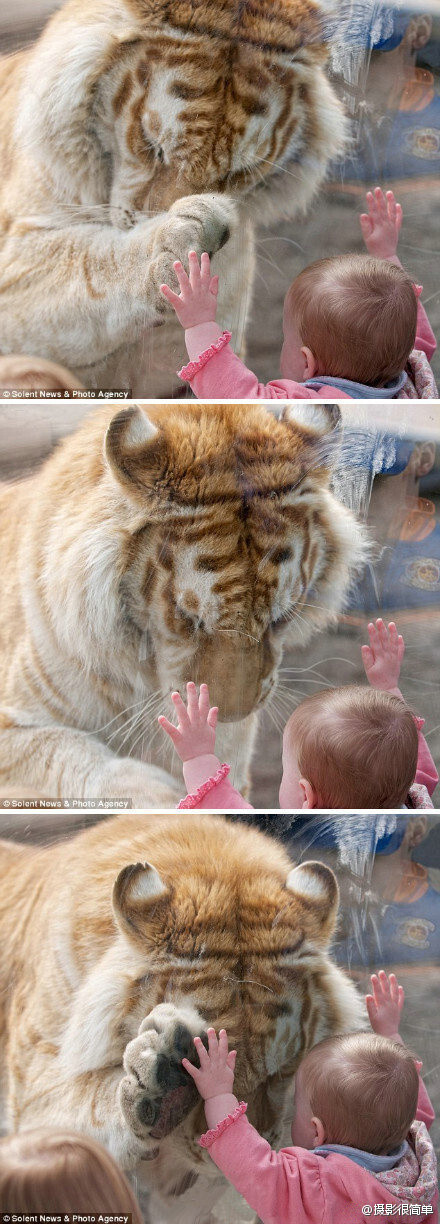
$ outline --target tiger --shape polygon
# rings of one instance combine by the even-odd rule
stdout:
[[[173,277],[172,262],[185,259],[190,248],[215,255],[214,270],[221,274],[221,313],[241,350],[251,297],[254,265],[254,223],[290,218],[304,211],[323,179],[329,162],[344,147],[346,123],[343,109],[326,74],[328,6],[323,0],[98,0],[68,0],[51,18],[34,46],[0,60],[0,232],[1,352],[29,353],[68,367],[86,388],[130,389],[134,398],[168,398],[180,384],[172,373],[182,364],[182,337],[159,287]]]
[[[219,708],[218,750],[223,759],[233,761],[236,784],[244,789],[260,711],[274,688],[285,642],[305,647],[312,634],[335,619],[368,548],[365,529],[329,490],[330,469],[339,432],[337,407],[287,404],[279,417],[260,403],[203,404],[189,402],[121,407],[110,404],[88,413],[78,428],[55,449],[40,470],[23,482],[5,486],[0,494],[0,564],[4,582],[0,613],[0,789],[21,784],[43,797],[129,799],[136,808],[172,807],[180,797],[180,764],[157,723],[157,715],[172,710],[171,691],[191,680],[209,682],[212,700]]]
[[[249,1103],[249,1118],[274,1146],[281,1141],[283,1109],[291,1078],[305,1052],[325,1036],[364,1027],[363,1002],[349,979],[327,954],[338,910],[338,886],[330,868],[311,861],[294,867],[280,841],[222,816],[176,813],[157,815],[120,814],[54,845],[38,848],[0,841],[0,868],[5,885],[0,898],[0,1038],[5,1075],[7,1128],[13,1132],[43,1126],[86,1133],[107,1146],[120,1165],[135,1176],[137,1188],[149,1191],[147,1220],[153,1224],[207,1224],[227,1184],[196,1140],[206,1127],[199,1097],[180,1061],[186,1055],[195,1063],[193,1036],[206,1034],[207,1025],[225,1026],[237,1052],[235,1092]]]

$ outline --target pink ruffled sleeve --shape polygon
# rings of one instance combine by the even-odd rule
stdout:
[[[202,1135],[199,1140],[200,1146],[207,1148],[211,1147],[212,1143],[230,1126],[234,1124],[247,1110],[247,1104],[241,1101],[234,1110],[223,1119],[213,1128]]]
[[[419,1082],[419,1090],[417,1106],[416,1119],[419,1121],[423,1121],[427,1127],[429,1129],[435,1119],[435,1113],[423,1080],[420,1075]]]
[[[439,780],[439,776],[427,743],[422,733],[421,729],[424,725],[424,719],[416,717],[415,720],[419,736],[419,744],[416,775],[414,780],[416,784],[421,784],[426,787],[431,797]]]
[[[183,772],[188,791],[187,796],[179,803],[178,808],[182,810],[193,809],[220,809],[224,811],[252,809],[252,805],[248,804],[240,793],[229,783],[230,766],[222,763],[213,754],[194,758],[184,763]]]
[[[429,360],[430,360],[437,347],[436,339],[421,301],[422,286],[414,285],[418,302],[416,336],[414,348],[424,352]]]

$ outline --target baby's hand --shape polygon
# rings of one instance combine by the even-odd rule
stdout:
[[[199,1069],[193,1065],[186,1059],[182,1059],[182,1064],[193,1079],[200,1094],[205,1101],[223,1094],[232,1094],[233,1090],[236,1050],[228,1052],[228,1039],[225,1029],[220,1030],[218,1039],[214,1028],[208,1028],[208,1052],[199,1037],[194,1037],[194,1042],[200,1061]]]
[[[158,717],[158,722],[171,739],[180,758],[184,762],[200,755],[211,754],[215,753],[215,741],[218,707],[210,707],[209,690],[207,684],[201,684],[198,698],[196,685],[191,681],[187,685],[187,707],[177,691],[170,695],[178,717],[178,727],[174,727],[165,716]]]
[[[394,622],[390,622],[387,627],[381,618],[378,618],[375,623],[369,623],[368,628],[370,643],[361,647],[362,658],[367,678],[371,686],[378,689],[393,692],[398,688],[398,683],[405,646],[403,638],[398,632]]]
[[[387,1037],[395,1037],[399,1035],[399,1023],[404,1001],[404,990],[398,983],[394,974],[390,974],[389,979],[384,971],[380,971],[378,976],[372,974],[371,979],[373,994],[367,995],[365,1001],[371,1026],[374,1032]]]
[[[210,260],[208,253],[201,254],[200,267],[196,251],[190,251],[188,257],[189,277],[180,261],[176,261],[173,265],[180,288],[180,296],[164,283],[160,287],[161,293],[173,307],[181,325],[187,329],[202,323],[215,321],[217,308],[218,276],[211,277]]]
[[[360,215],[360,222],[363,238],[368,251],[372,255],[380,258],[389,259],[396,255],[400,229],[403,215],[401,205],[396,202],[392,191],[387,191],[385,196],[381,188],[377,187],[373,192],[367,192],[366,197],[368,212]]]

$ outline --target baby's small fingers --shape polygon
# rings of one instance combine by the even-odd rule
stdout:
[[[209,1027],[207,1031],[208,1037],[208,1042],[209,1056],[212,1057],[218,1053],[218,1041],[216,1032],[213,1027]]]
[[[199,711],[203,718],[207,719],[209,711],[210,705],[209,689],[207,683],[203,683],[200,685],[199,702]]]
[[[190,283],[189,278],[185,270],[181,261],[178,260],[173,263],[173,266],[182,294],[190,288]]]
[[[214,275],[211,279],[209,288],[212,295],[216,297],[218,295],[219,279],[219,275]]]
[[[392,222],[394,222],[396,218],[396,203],[394,193],[390,190],[386,192],[386,199],[389,217]]]
[[[373,997],[369,995],[365,999],[368,1018],[373,1029],[375,1024],[377,1022],[378,1014],[377,1007]]]
[[[388,630],[382,618],[378,618],[376,621],[376,625],[379,639],[381,646],[384,647],[388,644]]]
[[[387,209],[386,202],[383,191],[380,187],[376,187],[374,193],[376,205],[379,213],[381,217],[385,216]]]
[[[200,1037],[196,1036],[194,1039],[194,1043],[200,1062],[200,1068],[207,1068],[210,1064],[210,1057]]]
[[[189,724],[188,713],[185,704],[177,690],[171,694],[171,699],[175,708],[180,724],[186,728]]]
[[[390,993],[390,997],[393,1003],[397,1005],[400,1009],[404,1001],[404,992],[403,987],[400,986],[395,975],[391,973],[389,977]]]
[[[173,307],[178,307],[181,303],[181,297],[176,293],[166,284],[160,284],[160,292]]]
[[[209,710],[207,718],[207,722],[209,726],[212,730],[216,729],[218,717],[218,707],[213,707]]]
[[[201,274],[198,257],[196,251],[190,251],[188,255],[189,273],[190,284],[192,289],[198,288],[200,286]]]
[[[402,207],[399,203],[396,203],[396,223],[398,227],[400,227],[402,220],[403,216],[403,212]]]
[[[382,991],[380,985],[379,980],[376,975],[372,974],[371,977],[371,981],[374,1003],[377,1008],[382,999]]]
[[[170,737],[174,742],[178,742],[181,734],[179,728],[174,726],[165,716],[158,716],[158,722],[162,728]]]
[[[387,975],[385,971],[381,970],[379,973],[379,978],[380,986],[384,995],[390,996],[390,983]]]
[[[376,626],[372,621],[368,625],[368,632],[370,643],[370,648],[375,656],[375,654],[379,643],[379,638]]]
[[[388,625],[388,629],[389,643],[393,650],[397,651],[398,649],[399,636],[398,633],[397,628],[394,622],[390,622]]]
[[[187,682],[187,704],[189,721],[193,721],[198,712],[199,707],[198,702],[197,688],[194,682]]]
[[[182,1065],[187,1072],[189,1073],[193,1080],[197,1081],[198,1076],[200,1072],[200,1068],[196,1067],[192,1064],[186,1058],[182,1058]]]
[[[228,1052],[228,1039],[226,1031],[222,1028],[219,1032],[218,1043],[218,1048],[220,1056],[226,1060],[227,1060]]]
[[[367,669],[374,664],[374,655],[372,649],[367,645],[362,645],[361,650],[362,659],[365,667]]]
[[[227,1064],[232,1071],[235,1071],[237,1052],[236,1050],[233,1050],[228,1053]]]
[[[204,252],[201,256],[200,263],[200,271],[201,279],[202,283],[206,286],[210,285],[211,276],[210,263],[210,258],[208,253]]]

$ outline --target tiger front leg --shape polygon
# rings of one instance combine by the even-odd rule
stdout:
[[[213,254],[221,248],[237,225],[235,205],[221,195],[207,194],[179,199],[167,213],[143,221],[126,231],[107,225],[80,224],[54,229],[41,227],[9,233],[0,247],[0,321],[3,353],[28,352],[82,371],[82,377],[87,379],[87,369],[106,359],[127,343],[132,344],[150,327],[164,320],[169,309],[159,291],[160,282],[173,279],[173,262],[177,259],[186,260],[188,249],[195,248],[199,254],[207,249]]]
[[[42,726],[23,725],[27,718],[26,713],[4,707],[0,711],[0,784],[4,795],[8,796],[8,788],[32,788],[34,794],[42,798],[124,800],[129,808],[176,808],[183,788],[161,768],[129,757],[118,757],[92,734],[72,728],[54,724]]]

